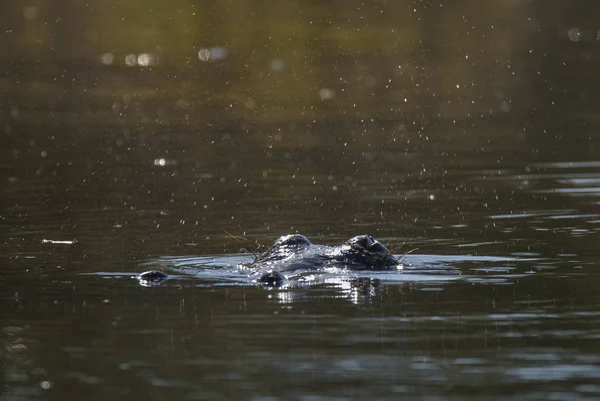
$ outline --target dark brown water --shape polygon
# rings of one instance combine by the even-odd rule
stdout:
[[[0,18],[0,331],[0,400],[142,400],[157,399],[257,400],[590,400],[600,398],[600,257],[597,251],[600,226],[600,125],[597,117],[600,56],[596,2],[495,2],[280,2],[275,5],[251,2],[104,2],[9,5]],[[327,273],[271,290],[255,286],[235,265],[253,260],[242,248],[271,244],[278,236],[299,231],[316,243],[335,244],[367,232],[401,253],[414,249],[402,271],[369,274]],[[160,287],[144,287],[131,277],[150,268],[164,269],[172,278]]]

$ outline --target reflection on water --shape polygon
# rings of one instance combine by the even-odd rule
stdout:
[[[408,255],[394,255],[404,261],[398,269],[387,271],[352,271],[336,268],[327,268],[321,271],[305,271],[290,274],[289,286],[294,286],[314,283],[317,279],[325,282],[338,280],[345,281],[357,279],[373,279],[393,283],[400,282],[441,282],[458,279],[468,279],[471,273],[512,273],[506,278],[517,277],[519,265],[530,265],[534,262],[543,262],[549,265],[557,262],[549,260],[544,261],[539,258],[528,258],[523,255],[519,257],[506,257],[463,255],[427,255],[412,254]],[[252,267],[245,266],[253,261],[253,257],[249,255],[216,255],[197,257],[163,257],[140,264],[145,269],[156,269],[167,272],[181,273],[189,277],[215,284],[235,282],[250,285],[254,284]]]
[[[192,236],[176,228],[166,240],[174,248],[161,248],[163,240],[131,227],[186,227],[178,222],[191,219],[186,211],[163,206],[125,218],[122,210],[88,211],[104,219],[80,220],[89,227],[74,234],[47,228],[29,232],[12,225],[4,246],[0,312],[2,316],[0,373],[6,399],[34,399],[46,393],[63,399],[69,395],[125,398],[172,397],[187,399],[316,399],[320,398],[437,399],[448,397],[498,399],[594,399],[599,397],[600,357],[596,345],[600,332],[598,259],[586,239],[595,240],[597,201],[548,191],[540,202],[537,189],[559,188],[563,176],[553,168],[528,178],[529,187],[515,186],[517,174],[505,174],[489,182],[483,181],[475,199],[461,205],[462,215],[450,217],[456,205],[439,203],[422,219],[405,220],[403,228],[424,227],[423,234],[407,240],[403,233],[387,229],[380,237],[387,242],[420,251],[406,255],[403,270],[384,272],[327,271],[293,277],[280,289],[259,288],[249,278],[249,271],[237,267],[254,259],[251,254],[213,252],[203,236]],[[141,287],[135,277],[139,272],[158,268],[170,276],[161,286]],[[253,206],[237,206],[270,221],[272,214],[287,216],[286,198],[277,203],[286,210],[260,212],[261,198],[256,195]],[[21,192],[23,205],[21,213],[35,213],[36,219],[52,222],[54,209],[36,212],[25,192]],[[230,252],[249,245],[222,233],[222,243]],[[319,242],[337,243],[347,235],[342,229]],[[595,174],[596,166],[585,166],[570,176]],[[493,198],[510,193],[513,200],[504,207]],[[332,220],[325,212],[320,219],[323,233]],[[409,202],[413,216],[420,216],[422,205]],[[350,227],[358,233],[375,228],[358,224]],[[153,257],[147,241],[165,256]],[[126,247],[118,240],[138,236]],[[367,210],[374,205],[362,199],[359,203]],[[585,235],[575,235],[580,228],[589,229]],[[483,174],[476,168],[468,177]],[[259,242],[271,242],[265,233]],[[432,190],[444,195],[443,186]],[[343,212],[353,213],[354,203]],[[447,175],[449,183],[459,178]]]
[[[600,220],[600,213],[586,213],[578,208],[569,207],[564,197],[577,197],[579,205],[597,205],[600,197],[600,186],[594,188],[594,184],[600,183],[600,174],[598,162],[593,161],[584,161],[580,162],[566,162],[540,163],[527,167],[525,174],[505,174],[501,180],[510,183],[521,192],[534,194],[537,198],[546,203],[556,202],[562,206],[556,209],[525,210],[513,211],[509,214],[490,215],[489,218],[500,223],[504,220],[523,219],[529,228],[539,232],[565,233],[571,237],[578,237],[587,236],[597,233],[600,229],[597,225]],[[565,220],[560,225],[554,224],[552,220]]]
[[[8,3],[0,14],[0,59],[4,62],[0,82],[0,400],[59,399],[355,400],[370,399],[592,400],[600,398],[600,282],[598,248],[600,173],[598,123],[598,40],[597,1],[375,2],[260,2],[130,1],[108,6],[104,1]],[[281,235],[301,232],[326,245],[368,232],[399,253],[411,250],[401,271],[379,272],[323,271],[294,276],[281,288],[261,288],[238,265],[252,260],[251,254]],[[161,269],[170,278],[160,286],[142,286],[134,277],[148,269]]]
[[[383,283],[377,280],[349,279],[346,286],[335,280],[304,286],[270,290],[244,286],[196,286],[191,279],[163,288],[141,288],[132,280],[86,275],[77,284],[86,287],[84,303],[80,292],[41,306],[43,313],[60,316],[59,324],[35,323],[30,327],[5,327],[3,331],[4,383],[9,384],[8,398],[30,398],[39,396],[44,387],[61,394],[65,386],[83,394],[92,391],[102,396],[128,397],[128,389],[157,397],[177,394],[179,398],[303,399],[310,396],[362,398],[370,395],[389,400],[397,396],[433,398],[447,396],[459,397],[485,392],[486,399],[536,399],[558,393],[594,398],[600,395],[594,384],[600,375],[600,358],[595,347],[600,330],[600,312],[588,310],[576,293],[563,293],[574,281],[566,270],[566,280],[543,274],[513,280],[510,286],[481,285],[467,281]],[[546,300],[542,293],[532,300],[530,288],[541,285],[553,289]],[[59,347],[50,350],[46,345],[50,340]],[[65,292],[67,285],[54,285]]]

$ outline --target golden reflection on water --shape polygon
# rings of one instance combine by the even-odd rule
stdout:
[[[104,2],[92,1],[82,5],[68,3],[30,6],[8,5],[0,20],[7,29],[0,41],[5,55],[26,62],[32,59],[51,70],[56,60],[74,60],[89,66],[93,61],[107,67],[134,66],[156,70],[143,85],[129,73],[112,68],[107,71],[95,70],[91,75],[125,75],[111,82],[103,79],[102,92],[117,92],[124,90],[132,95],[167,101],[169,92],[179,94],[177,101],[203,104],[217,102],[220,107],[230,105],[230,112],[237,117],[250,117],[255,121],[310,120],[323,116],[359,115],[396,118],[411,115],[427,118],[451,118],[520,115],[533,109],[539,111],[560,104],[546,91],[554,77],[563,73],[544,61],[553,54],[566,58],[563,67],[580,62],[592,62],[589,48],[576,49],[575,44],[596,44],[597,31],[572,18],[566,25],[557,19],[569,6],[555,4],[542,7],[535,2],[509,2],[497,0],[476,5],[459,1],[446,4],[406,1],[376,4],[366,4],[356,1],[318,6],[290,1],[280,2],[277,8],[244,2],[232,6],[218,3],[166,5],[153,1],[143,5],[133,1],[108,7]],[[38,86],[31,90],[38,96],[56,89]],[[85,73],[80,67],[60,72],[69,76]],[[17,24],[13,17],[18,10],[27,24]],[[156,91],[149,93],[139,93],[147,83]],[[547,35],[539,36],[542,28]],[[522,15],[537,15],[528,19]]]
[[[93,1],[6,3],[0,14],[0,189],[0,271],[0,378],[8,399],[37,399],[46,392],[55,398],[176,399],[306,399],[312,397],[375,399],[462,397],[475,394],[488,399],[598,398],[598,388],[589,384],[599,377],[597,239],[600,230],[598,154],[598,2],[504,1],[277,2]],[[398,275],[308,281],[276,292],[249,285],[245,274],[215,267],[220,257],[205,258],[206,269],[198,268],[198,255],[219,255],[233,265],[252,260],[231,237],[244,235],[248,243],[271,243],[272,237],[296,232],[314,235],[331,244],[366,231],[418,253]],[[165,286],[143,287],[130,277],[157,259],[162,264],[183,270]]]

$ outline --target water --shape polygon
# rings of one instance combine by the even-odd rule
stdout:
[[[600,171],[596,89],[598,77],[596,2],[563,3],[491,1],[477,5],[466,2],[323,3],[279,2],[277,9],[268,4],[161,2],[150,0],[141,6],[134,1],[105,8],[103,3],[47,5],[8,4],[0,18],[0,59],[5,60],[0,79],[0,400],[143,400],[154,399],[263,400],[584,400],[600,399],[600,274],[597,248],[600,225]],[[376,273],[332,271],[303,275],[274,290],[256,286],[238,266],[283,234],[302,233],[318,244],[337,245],[356,235],[369,233],[405,258],[403,270]],[[163,269],[171,278],[159,286],[143,286],[134,276],[149,269]]]
[[[510,245],[516,250],[509,256],[476,256],[491,243],[465,243],[445,245],[453,254],[408,254],[404,270],[369,274],[328,273],[276,289],[257,288],[236,265],[253,260],[251,255],[165,256],[143,260],[110,255],[91,257],[77,249],[86,238],[72,244],[41,243],[28,246],[29,254],[5,258],[2,297],[3,380],[6,399],[27,399],[49,394],[59,397],[143,397],[197,399],[348,399],[405,397],[411,399],[454,397],[464,399],[598,398],[597,380],[600,374],[600,356],[596,346],[600,332],[598,278],[593,257],[580,253],[546,253],[522,251],[526,246]],[[495,215],[494,219],[523,220],[536,233],[538,223],[559,232],[573,229],[574,219],[549,211],[515,217]],[[160,287],[142,287],[132,276],[145,269],[161,267],[172,277]],[[590,225],[588,216],[581,220]]]

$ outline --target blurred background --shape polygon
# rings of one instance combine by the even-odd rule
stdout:
[[[595,342],[600,332],[597,243],[600,220],[600,138],[599,134],[600,3],[593,0],[396,0],[198,1],[33,0],[3,4],[0,19],[0,399],[250,399],[254,400],[379,399],[597,399],[600,358]],[[224,270],[235,268],[230,255],[271,243],[277,237],[299,231],[316,243],[335,244],[367,232],[399,253],[418,248],[406,261],[419,273],[356,281],[342,280],[301,288],[266,290],[245,283],[223,284]],[[159,288],[143,288],[128,277],[151,267],[167,269],[184,263],[188,277]],[[221,269],[191,270],[209,255]]]
[[[211,251],[223,244],[224,231],[258,238],[299,231],[341,239],[356,233],[355,223],[386,236],[427,236],[427,223],[462,222],[466,207],[472,210],[518,212],[512,185],[485,184],[490,175],[501,175],[504,167],[524,169],[532,163],[587,160],[596,155],[597,74],[599,34],[593,1],[496,1],[415,2],[286,1],[276,5],[260,2],[76,2],[7,4],[2,15],[1,60],[2,173],[6,184],[5,207],[23,211],[5,216],[11,228],[22,227],[25,210],[30,206],[69,238],[126,224],[141,231],[113,230],[120,244],[146,239],[167,242],[154,249],[160,253],[175,239],[208,238]],[[449,217],[448,202],[461,202],[463,209]],[[22,194],[36,188],[36,202],[28,205]],[[483,178],[474,186],[460,172]],[[488,192],[485,207],[474,193]],[[496,202],[497,191],[511,192]]]

